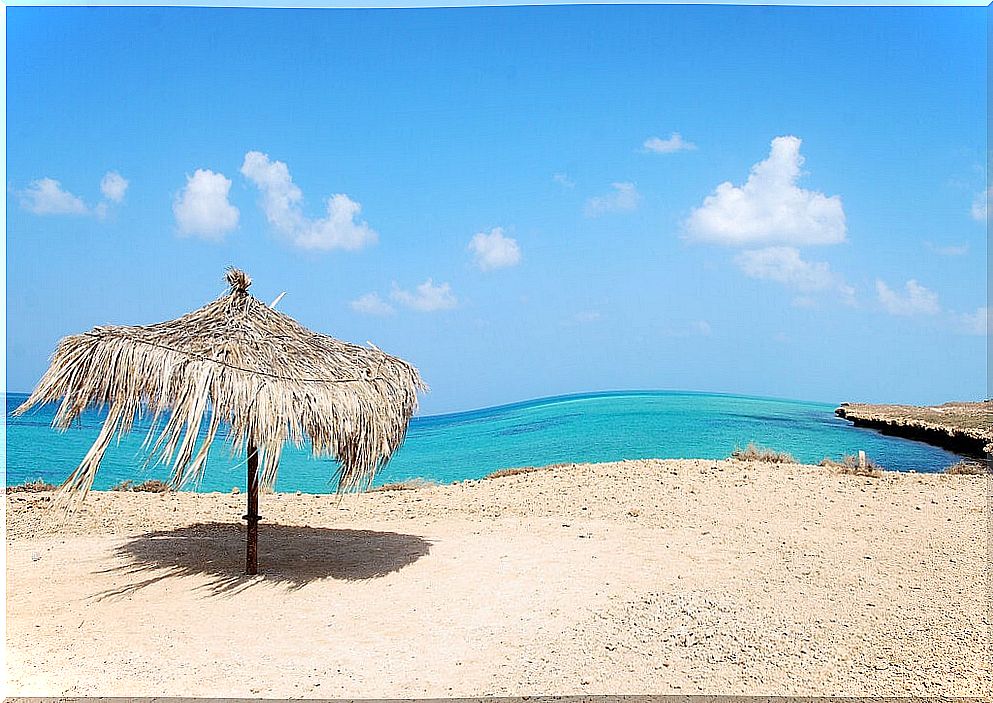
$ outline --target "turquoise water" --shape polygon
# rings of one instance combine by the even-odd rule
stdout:
[[[800,461],[815,463],[826,456],[836,457],[862,449],[882,467],[895,470],[940,471],[959,460],[955,454],[924,444],[859,429],[833,415],[834,406],[828,404],[691,392],[646,391],[585,394],[541,399],[468,412],[413,418],[405,444],[375,481],[379,484],[418,478],[441,482],[480,478],[500,468],[568,462],[598,462],[642,458],[726,458],[735,447],[751,441],[792,454]],[[7,398],[7,486],[39,478],[58,485],[80,461],[98,433],[101,414],[86,412],[79,426],[62,433],[50,427],[55,406],[48,406],[14,419],[9,413],[27,397],[11,393]],[[145,434],[141,427],[108,451],[94,485],[104,490],[125,479],[168,478],[167,468],[158,465],[144,469],[140,446]],[[307,450],[286,446],[281,463],[276,490],[318,493],[330,491],[335,462],[313,459]],[[200,491],[229,491],[233,486],[245,487],[243,457],[231,457],[227,446],[215,442]]]

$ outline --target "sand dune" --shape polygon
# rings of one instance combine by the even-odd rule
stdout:
[[[885,473],[880,479],[835,475],[820,467],[687,460],[575,465],[491,480],[344,497],[276,494],[261,497],[260,577],[243,577],[243,495],[95,493],[62,530],[54,531],[45,493],[7,496],[7,694],[15,695],[342,697],[403,697],[607,693],[655,693],[981,696],[993,689],[989,614],[984,577],[989,544],[988,477]]]

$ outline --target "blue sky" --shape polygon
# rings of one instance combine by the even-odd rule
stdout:
[[[7,385],[14,392],[32,388],[59,338],[103,323],[136,324],[170,319],[221,294],[223,267],[236,264],[254,276],[253,292],[267,301],[287,291],[278,308],[311,327],[360,344],[369,341],[418,365],[433,390],[422,399],[423,412],[446,412],[554,394],[617,388],[680,388],[828,401],[860,400],[926,403],[987,396],[986,9],[593,6],[391,10],[344,10],[7,8]]]

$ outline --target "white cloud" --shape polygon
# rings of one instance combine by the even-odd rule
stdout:
[[[712,328],[709,322],[705,320],[697,320],[686,324],[680,324],[676,326],[671,326],[660,329],[660,334],[666,337],[673,338],[685,338],[703,336],[710,336],[712,333]]]
[[[433,284],[432,278],[428,278],[425,282],[417,286],[413,292],[400,288],[394,283],[391,296],[395,301],[411,309],[422,312],[428,312],[449,309],[456,307],[457,301],[448,283],[437,285]]]
[[[124,198],[129,182],[115,171],[108,171],[101,180],[100,187],[101,191],[105,198],[115,203],[120,203]]]
[[[908,280],[905,284],[905,291],[903,295],[892,289],[883,281],[877,279],[876,286],[879,302],[890,313],[896,315],[909,316],[926,314],[930,315],[937,314],[940,310],[937,294],[921,285],[914,279]]]
[[[577,313],[572,317],[574,322],[582,324],[597,322],[603,319],[603,316],[601,312],[596,310],[588,310]]]
[[[984,306],[979,308],[973,313],[963,313],[956,316],[959,329],[966,334],[985,336],[988,334],[990,314],[990,309]]]
[[[267,155],[256,151],[247,152],[240,172],[262,192],[262,206],[268,222],[297,246],[307,249],[330,250],[336,249],[357,250],[378,240],[378,234],[365,222],[356,219],[361,211],[361,205],[344,194],[334,194],[326,200],[326,217],[318,219],[307,218],[302,210],[303,193],[293,182],[286,163],[279,161],[270,161]]]
[[[587,201],[584,210],[585,216],[593,218],[610,212],[629,211],[636,209],[641,198],[640,194],[637,190],[635,184],[630,182],[616,182],[612,184],[613,192],[605,195],[593,197]]]
[[[502,228],[496,227],[488,234],[480,232],[474,235],[470,241],[468,248],[473,254],[476,265],[484,271],[514,266],[520,263],[521,257],[520,249],[516,240],[512,238],[504,236]]]
[[[712,332],[712,328],[708,321],[702,320],[691,322],[691,330],[703,336],[710,336]]]
[[[989,330],[990,310],[988,307],[976,308],[976,312],[971,312],[961,313],[954,316],[956,325],[960,331],[966,334],[973,334],[985,337]]]
[[[89,209],[81,198],[63,189],[59,181],[46,177],[31,182],[28,187],[19,193],[21,205],[25,209],[37,215],[84,215],[89,214]]]
[[[976,196],[971,207],[970,214],[974,220],[983,222],[987,221],[989,205],[990,200],[993,199],[993,186]]]
[[[46,177],[31,182],[27,188],[18,192],[21,204],[24,209],[38,215],[93,215],[100,219],[104,219],[110,210],[106,200],[91,208],[79,197],[64,189],[58,180]],[[100,190],[108,200],[114,203],[121,202],[128,186],[128,181],[115,171],[108,171],[100,182]]]
[[[322,219],[308,221],[308,226],[296,236],[295,243],[304,248],[326,250],[336,249],[357,250],[375,242],[378,238],[377,233],[369,227],[365,221],[357,221],[356,218],[361,211],[361,205],[344,194],[335,194],[327,199],[327,216]]]
[[[227,200],[232,182],[222,174],[205,169],[197,169],[192,176],[187,176],[186,186],[176,197],[173,204],[173,211],[180,233],[187,235],[196,235],[207,239],[218,240],[222,239],[224,234],[237,226],[239,218],[239,210]]]
[[[693,210],[685,225],[690,238],[700,241],[733,246],[776,244],[799,245],[835,244],[846,240],[846,221],[840,197],[803,189],[797,186],[804,160],[800,153],[801,139],[791,136],[782,136],[772,140],[769,158],[754,165],[745,184],[739,187],[727,182],[718,185],[713,194],[705,198],[701,206]]]
[[[852,302],[854,297],[854,289],[846,283],[842,277],[831,270],[827,262],[812,262],[804,260],[801,256],[799,250],[793,247],[769,247],[761,249],[743,251],[735,257],[735,262],[746,275],[752,278],[776,281],[791,288],[804,293],[833,290],[841,294],[847,302]]]
[[[305,219],[300,210],[299,205],[303,198],[302,192],[293,182],[287,166],[283,161],[270,162],[268,156],[256,151],[246,153],[240,173],[254,183],[263,194],[263,209],[270,224],[286,234],[292,234],[305,227]]]
[[[668,139],[662,139],[656,136],[651,137],[645,140],[643,146],[645,150],[657,153],[672,153],[682,151],[694,150],[697,148],[694,143],[685,141],[682,137],[679,132],[673,132]]]
[[[382,316],[390,315],[395,312],[394,308],[387,302],[382,299],[377,293],[372,292],[361,296],[350,302],[350,307],[354,310],[364,314]]]
[[[570,179],[567,174],[563,173],[555,173],[553,176],[553,181],[566,188],[572,188],[575,186],[575,182]]]
[[[969,250],[969,244],[953,245],[936,245],[930,242],[925,242],[928,249],[943,256],[959,256],[967,254]]]

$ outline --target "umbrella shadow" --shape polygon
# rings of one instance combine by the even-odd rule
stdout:
[[[236,524],[222,523],[202,523],[169,530],[148,532],[132,538],[116,548],[114,553],[125,563],[99,572],[123,574],[140,579],[131,584],[99,593],[93,596],[99,600],[127,595],[165,579],[189,576],[208,576],[208,582],[201,587],[214,595],[233,594],[258,583],[281,585],[296,590],[313,581],[325,579],[360,580],[382,577],[399,570],[428,554],[432,543],[418,536],[391,532],[261,524],[259,530],[258,555],[260,576],[245,575],[245,527]]]

